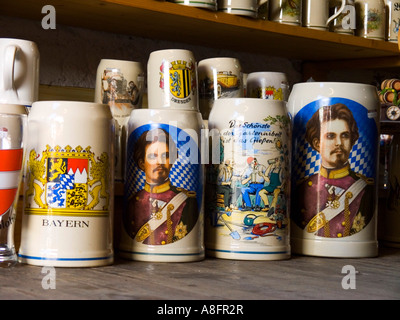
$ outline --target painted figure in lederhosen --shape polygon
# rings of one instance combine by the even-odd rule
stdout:
[[[357,124],[350,109],[340,102],[330,106],[325,106],[316,111],[307,123],[306,128],[306,140],[321,156],[321,164],[319,172],[302,181],[297,185],[292,208],[293,212],[292,218],[299,226],[308,232],[324,237],[339,238],[354,234],[362,230],[368,223],[373,215],[374,201],[374,179],[368,178],[350,169],[349,157],[353,146],[359,137],[359,132]]]
[[[162,129],[158,128],[143,132],[135,145],[135,149],[133,155],[133,159],[136,164],[145,174],[146,183],[143,189],[129,197],[127,211],[124,216],[124,226],[129,236],[139,242],[152,245],[163,245],[175,242],[186,236],[192,229],[196,223],[198,218],[198,211],[195,191],[189,191],[172,185],[169,176],[170,171],[173,164],[172,155],[176,155],[176,146],[174,142],[169,139],[169,134]]]

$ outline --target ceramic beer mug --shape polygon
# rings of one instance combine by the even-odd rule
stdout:
[[[181,110],[188,110],[199,111],[199,103],[197,77],[197,64],[191,51],[183,49],[168,49],[155,51],[150,54],[147,67],[148,105],[148,109],[158,109],[169,108]]]
[[[168,0],[171,2],[183,5],[195,7],[212,10],[214,11],[217,10],[217,0],[204,0],[200,1],[188,0]]]
[[[113,226],[114,190],[113,186],[114,164],[114,122],[108,105],[94,103],[67,101],[41,101],[33,104],[29,117],[28,127],[29,139],[26,152],[24,187],[24,199],[20,248],[18,256],[21,262],[40,266],[86,267],[107,265],[113,263]]]
[[[209,133],[212,158],[207,166],[206,180],[205,241],[207,254],[218,258],[248,260],[277,260],[290,258],[289,228],[290,170],[290,121],[284,101],[247,98],[217,99],[209,117]]]
[[[269,0],[269,20],[285,24],[300,25],[302,24],[302,0]]]
[[[0,267],[9,267],[17,264],[17,257],[14,242],[14,233],[19,195],[19,191],[22,177],[22,169],[26,139],[26,131],[27,114],[3,113],[0,107]]]
[[[204,120],[207,120],[215,100],[236,97],[243,97],[243,83],[242,69],[239,59],[228,57],[218,57],[216,58],[212,58],[201,60],[198,64],[199,92],[199,101],[200,111]]]
[[[332,21],[334,22],[330,24],[330,30],[336,33],[343,34],[354,35],[354,31],[356,28],[356,13],[355,4],[354,0],[347,0],[343,9],[342,8],[343,3],[342,0],[335,0],[330,2],[331,6],[330,7],[334,14],[340,11],[342,12]]]
[[[289,83],[286,74],[281,72],[253,72],[248,75],[246,85],[246,93],[247,97],[287,101],[289,96]]]
[[[204,249],[203,168],[201,161],[201,135],[203,127],[203,122],[200,113],[191,110],[137,109],[132,112],[129,123],[124,204],[119,251],[122,257],[134,260],[161,262],[186,262],[202,260],[205,254]]]
[[[303,13],[302,17],[303,21],[303,26],[308,28],[320,30],[328,30],[329,23],[339,16],[342,12],[346,4],[346,0],[341,0],[341,7],[331,16],[329,16],[329,0],[303,0]]]
[[[142,101],[145,84],[145,79],[144,70],[140,62],[109,59],[102,59],[99,64],[97,71],[95,91],[95,102],[109,105],[113,116],[118,124],[116,131],[116,159],[115,180],[122,183],[124,177],[125,151],[127,124],[131,113],[133,109],[142,107]]]
[[[356,35],[362,37],[370,39],[385,40],[386,20],[386,8],[384,0],[356,0],[355,3],[356,8],[357,24]]]
[[[377,224],[377,211],[379,120],[380,105],[376,87],[357,83],[323,82],[309,82],[294,85],[288,101],[288,108],[293,118],[293,146],[292,171],[291,236],[293,253],[330,257],[372,257],[378,254],[378,245],[376,236]]]
[[[386,2],[387,16],[387,29],[386,40],[392,42],[398,42],[398,33],[400,25],[400,1],[396,0],[385,0]]]
[[[258,5],[258,0],[218,0],[218,10],[227,13],[237,15],[241,15],[250,17],[255,18],[257,17]]]
[[[0,38],[0,103],[7,104],[11,104],[24,105],[29,110],[33,102],[38,99],[39,77],[39,52],[37,46],[34,42],[20,39]]]

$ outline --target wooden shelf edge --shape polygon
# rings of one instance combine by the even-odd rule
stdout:
[[[163,40],[223,48],[240,51],[251,52],[303,60],[315,60],[352,59],[391,56],[399,56],[399,49],[396,43],[369,39],[348,35],[342,35],[330,32],[308,29],[299,26],[295,26],[208,10],[157,0],[87,0],[83,1],[73,0],[14,0],[2,9],[2,14],[17,17],[40,20],[44,17],[40,9],[45,5],[50,4],[56,7],[57,23],[116,33],[121,33]]]

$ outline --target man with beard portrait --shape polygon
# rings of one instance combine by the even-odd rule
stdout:
[[[320,155],[320,168],[319,172],[298,183],[293,195],[292,218],[298,226],[310,233],[323,237],[338,238],[349,236],[360,231],[367,225],[374,213],[374,180],[350,169],[349,157],[353,146],[359,137],[358,127],[351,111],[346,105],[338,103],[330,106],[324,106],[315,112],[306,125],[306,140]]]

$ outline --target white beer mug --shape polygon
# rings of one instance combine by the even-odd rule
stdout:
[[[32,41],[7,38],[0,38],[0,103],[9,104],[24,105],[29,110],[33,102],[37,101],[38,97],[39,79],[39,52],[36,44]]]
[[[303,21],[303,26],[308,28],[320,30],[328,30],[328,27],[331,21],[338,17],[342,12],[346,4],[346,0],[341,0],[341,5],[340,9],[335,12],[332,16],[329,16],[329,0],[303,0],[303,13],[302,17]]]
[[[205,254],[204,250],[203,167],[201,160],[201,131],[203,127],[203,122],[199,112],[183,110],[169,110],[143,109],[133,111],[129,123],[129,133],[127,147],[127,154],[124,209],[122,217],[121,237],[119,247],[119,251],[122,257],[134,260],[161,262],[185,262],[202,260]]]
[[[149,57],[147,69],[148,105],[148,109],[161,109],[165,108],[183,110],[189,110],[198,111],[198,102],[199,104],[197,77],[197,65],[193,54],[191,51],[183,49],[167,49],[152,52]]]
[[[289,96],[289,83],[286,74],[281,72],[254,72],[249,74],[247,78],[246,89],[246,93],[247,97],[252,98],[259,98],[266,99],[287,101]]]
[[[377,225],[377,209],[379,122],[380,105],[376,86],[353,83],[327,82],[309,82],[294,84],[288,103],[288,108],[293,117],[292,160],[292,176],[291,231],[292,249],[294,253],[330,257],[372,257],[378,254],[378,244],[376,235]]]
[[[29,139],[26,152],[24,187],[24,199],[20,248],[19,257],[21,262],[35,265],[73,267],[87,267],[107,265],[113,263],[113,233],[114,191],[113,175],[114,153],[114,122],[108,105],[94,103],[67,101],[42,101],[34,103],[28,118],[28,129]]]
[[[239,59],[228,57],[217,57],[201,60],[198,64],[199,92],[200,113],[201,112],[204,120],[207,120],[215,100],[228,98],[243,97],[244,94],[243,89],[244,82],[243,81],[242,69]]]

